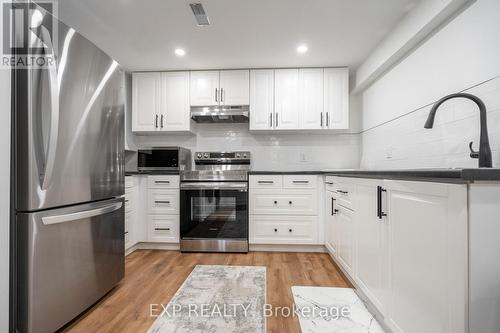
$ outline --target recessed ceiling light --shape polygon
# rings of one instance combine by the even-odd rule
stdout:
[[[184,56],[186,52],[185,51],[184,49],[178,48],[176,49],[174,50],[176,51],[174,51],[177,56]]]
[[[307,52],[308,51],[308,47],[305,45],[299,45],[297,48],[297,52],[302,54]]]

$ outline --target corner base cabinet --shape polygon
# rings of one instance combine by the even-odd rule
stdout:
[[[335,234],[327,236],[327,249],[352,282],[360,289],[383,316],[383,321],[393,332],[467,332],[467,262],[468,258],[467,239],[467,185],[440,183],[331,177],[326,177],[326,191],[332,194],[327,197],[326,208],[331,207],[335,221],[327,214],[327,232]],[[350,188],[348,201],[340,199],[345,195],[345,188]],[[352,204],[352,210],[345,207],[346,202]]]

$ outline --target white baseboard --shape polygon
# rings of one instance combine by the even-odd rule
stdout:
[[[324,245],[293,245],[261,244],[249,244],[249,251],[254,252],[309,252],[328,253]]]
[[[328,253],[328,252],[324,245],[292,245],[250,244],[249,249],[250,252],[309,252],[324,253]],[[129,255],[138,249],[155,250],[171,250],[176,251],[180,250],[180,243],[165,243],[143,242],[139,242],[128,248],[125,252],[125,256]]]

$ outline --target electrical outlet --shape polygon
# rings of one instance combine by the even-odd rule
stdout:
[[[301,152],[300,155],[299,159],[301,163],[307,163],[308,161],[308,157],[306,153],[305,152]]]
[[[394,148],[395,147],[388,147],[386,150],[386,159],[391,159],[393,158]]]

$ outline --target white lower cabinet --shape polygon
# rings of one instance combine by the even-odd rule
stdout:
[[[132,247],[137,241],[137,226],[138,218],[137,209],[138,185],[135,178],[131,176],[127,176],[125,179],[125,196],[124,200],[125,210],[124,233],[125,243],[125,248],[126,250]]]
[[[325,226],[326,232],[325,241],[325,245],[330,253],[336,256],[337,250],[337,235],[336,200],[336,193],[330,190],[327,184],[326,193],[325,218]]]
[[[345,178],[336,177],[327,179],[327,189],[351,188],[347,202],[352,203],[352,210],[341,205],[339,200],[334,200],[337,211],[334,224],[326,213],[327,233],[334,231],[334,235],[326,237],[328,251],[358,288],[367,296],[384,317],[383,321],[392,331],[409,333],[426,332],[467,332],[467,185],[423,182]],[[332,199],[336,193],[326,196],[326,208],[331,208]],[[336,242],[336,249],[331,245]]]
[[[347,208],[338,205],[338,211],[335,218],[336,220],[336,226],[338,241],[337,257],[339,262],[348,274],[352,274],[353,270],[354,250],[354,220],[353,211]]]
[[[356,265],[354,278],[359,286],[370,298],[379,311],[385,311],[388,294],[389,261],[388,248],[389,250],[388,237],[388,221],[385,217],[379,218],[377,215],[377,187],[380,181],[367,179],[365,180],[359,180],[356,185],[356,224],[354,232],[356,237],[355,241],[356,257],[355,261]]]
[[[257,216],[252,216],[250,226],[249,232],[252,243],[261,244],[266,244],[270,243],[275,244],[315,244],[317,232],[316,228],[317,224],[317,216],[288,216],[284,217],[280,216],[264,216],[255,215]]]
[[[179,199],[180,195],[179,184],[179,176],[173,175],[171,176],[148,176],[147,185],[147,230],[146,235],[149,242],[179,243]]]
[[[317,176],[305,175],[251,175],[249,182],[250,186],[249,199],[249,244],[310,245],[318,245],[320,237],[319,219],[320,213],[318,198]]]
[[[162,242],[179,243],[179,215],[148,215],[148,240],[152,242]]]

